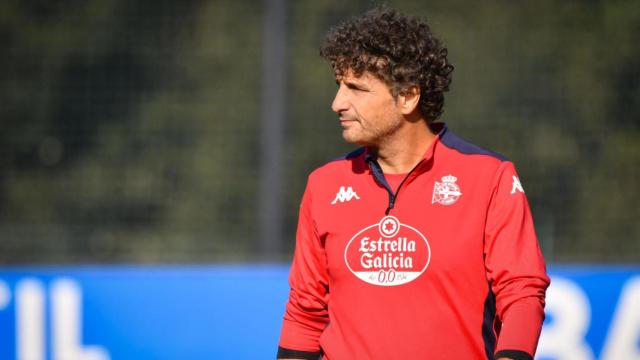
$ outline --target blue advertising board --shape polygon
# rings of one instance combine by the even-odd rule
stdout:
[[[288,267],[283,265],[206,266],[113,266],[0,268],[0,359],[57,360],[161,359],[274,359],[283,311],[288,294]],[[548,292],[545,323],[538,350],[538,359],[640,359],[640,267],[556,266],[550,269],[552,285]]]

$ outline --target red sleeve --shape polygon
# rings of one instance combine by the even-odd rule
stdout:
[[[328,315],[327,306],[329,294],[328,289],[328,278],[326,254],[319,238],[311,211],[311,187],[308,182],[302,201],[299,215],[294,256],[289,278],[290,288],[290,294],[285,313],[279,345],[281,351],[285,349],[300,352],[320,352],[319,338],[328,322]]]
[[[498,171],[494,187],[494,191],[488,211],[485,233],[485,264],[489,281],[496,300],[496,313],[501,324],[496,347],[496,357],[507,355],[513,358],[530,359],[534,356],[544,317],[544,305],[545,293],[550,281],[546,273],[543,257],[540,250],[527,200],[512,163],[504,161]]]

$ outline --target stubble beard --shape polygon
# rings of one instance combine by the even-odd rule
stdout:
[[[377,148],[392,138],[400,129],[402,125],[401,121],[395,121],[381,128],[367,129],[363,129],[359,120],[356,125],[362,127],[354,134],[349,132],[354,132],[355,129],[343,129],[342,134],[343,139],[348,143],[364,146],[368,146]]]

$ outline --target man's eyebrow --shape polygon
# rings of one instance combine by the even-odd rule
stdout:
[[[342,79],[342,80],[346,85],[350,86],[354,86],[360,88],[364,88],[366,87],[365,84],[355,79]]]

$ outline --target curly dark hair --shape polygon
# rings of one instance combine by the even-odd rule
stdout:
[[[421,113],[429,123],[438,119],[443,112],[444,92],[449,90],[454,68],[447,59],[447,50],[433,34],[426,23],[416,17],[405,16],[395,10],[384,7],[378,7],[360,16],[345,22],[331,29],[326,36],[320,50],[320,55],[329,61],[338,77],[351,70],[358,77],[366,71],[383,81],[390,89],[394,97],[407,91],[414,86],[419,87],[421,95],[419,105]]]

